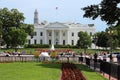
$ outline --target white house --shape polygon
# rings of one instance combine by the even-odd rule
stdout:
[[[28,38],[28,44],[48,44],[52,45],[50,44],[58,45],[56,44],[63,45],[68,45],[66,44],[72,45],[76,45],[78,38],[79,40],[78,33],[78,32],[83,31],[83,32],[87,32],[89,35],[93,35],[94,34],[96,30],[94,24],[86,24],[86,25],[78,23],[74,23],[68,22],[64,23],[58,22],[48,23],[50,22],[44,21],[39,23],[38,17],[38,13],[37,10],[35,10],[34,15],[34,27],[35,35],[32,39],[29,35]]]

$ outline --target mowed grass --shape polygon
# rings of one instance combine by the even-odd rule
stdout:
[[[0,63],[0,80],[59,80],[60,78],[61,68],[61,64],[45,64],[33,62],[29,62],[25,63],[16,62],[14,63]]]
[[[87,80],[109,80],[105,78],[101,75],[99,74],[101,73],[95,72],[86,66],[85,65],[77,64],[77,66],[82,72],[84,76]]]

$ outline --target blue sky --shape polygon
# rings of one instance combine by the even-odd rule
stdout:
[[[60,22],[78,22],[82,24],[95,24],[96,28],[96,31],[103,31],[108,27],[105,22],[104,22],[99,19],[93,20],[89,18],[83,18],[83,16],[84,12],[80,9],[82,8],[89,5],[94,4],[98,4],[102,1],[100,0],[0,0],[0,8],[8,7],[6,8],[11,9],[15,8],[19,10],[20,12],[24,13],[24,15],[26,19],[25,18],[25,23],[28,23],[33,24],[34,13],[35,9],[37,9],[39,14],[39,21],[41,21],[45,20],[51,22],[59,21]],[[54,8],[58,7],[58,9],[57,10]]]

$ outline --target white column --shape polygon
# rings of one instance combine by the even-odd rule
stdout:
[[[44,44],[47,44],[47,38],[46,29],[44,32],[45,35],[44,40],[45,41]]]
[[[62,45],[62,31],[60,29],[59,33],[60,31],[60,36],[59,39],[60,37],[59,41],[60,39],[59,44]]]
[[[70,41],[69,34],[69,30],[67,30],[67,44],[71,44],[68,42]]]
[[[52,30],[52,43],[54,46],[54,30]]]

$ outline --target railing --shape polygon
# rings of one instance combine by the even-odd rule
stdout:
[[[93,68],[93,69],[97,69],[101,72],[102,72],[104,76],[104,73],[107,73],[109,76],[109,80],[110,78],[110,76],[117,78],[117,80],[120,80],[120,65],[118,64],[107,62],[105,62],[101,60],[97,60],[97,63],[93,61],[95,60],[91,59],[83,57],[79,57],[78,61],[79,59],[79,63],[80,62],[86,63],[86,65]],[[86,61],[84,61],[84,58],[85,58]]]

